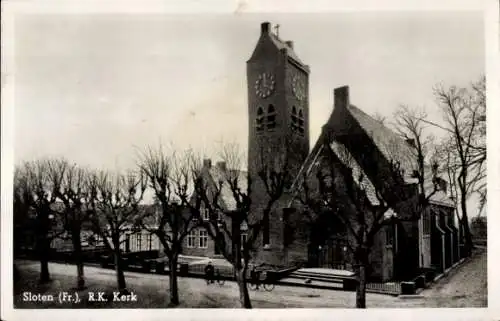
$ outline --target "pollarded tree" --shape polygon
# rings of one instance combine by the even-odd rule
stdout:
[[[249,265],[251,248],[261,230],[262,220],[251,215],[251,178],[248,173],[241,170],[243,157],[236,144],[229,144],[222,147],[220,156],[227,168],[217,169],[217,173],[211,172],[209,168],[202,166],[200,159],[194,158],[191,164],[194,180],[194,196],[182,198],[182,204],[188,208],[194,217],[199,217],[198,223],[205,228],[209,236],[214,240],[215,246],[224,257],[233,267],[240,294],[240,303],[243,308],[252,308],[248,291],[246,278]],[[242,240],[242,227],[246,228],[247,236],[246,240]],[[209,212],[209,219],[204,221],[202,212]]]
[[[194,195],[190,198],[183,198],[183,204],[193,212],[193,216],[199,218],[198,223],[205,228],[218,250],[233,267],[239,289],[241,306],[245,308],[252,308],[247,286],[247,276],[249,267],[258,237],[262,234],[264,245],[269,239],[269,217],[274,206],[291,183],[291,149],[280,155],[274,155],[272,162],[262,152],[254,165],[256,172],[252,178],[250,172],[242,170],[244,156],[238,145],[234,144],[222,144],[219,153],[222,166],[213,168],[201,165],[201,161],[195,158],[191,163],[194,181]],[[254,211],[255,200],[257,196],[253,188],[253,182],[260,184],[263,188],[263,194],[257,194],[263,197],[261,209]],[[203,212],[209,213],[208,220],[203,219]]]
[[[129,172],[126,174],[118,173],[114,174],[107,172],[97,172],[91,174],[87,181],[87,185],[89,196],[88,201],[90,213],[90,219],[94,232],[102,238],[105,246],[114,256],[115,267],[117,278],[117,284],[119,292],[126,292],[126,284],[124,273],[121,245],[124,241],[124,235],[130,231],[137,222],[139,210],[138,207],[143,198],[147,183],[142,173]]]
[[[74,164],[70,164],[67,160],[63,159],[53,161],[49,164],[48,175],[52,185],[54,186],[54,195],[62,204],[62,208],[58,216],[62,222],[62,226],[69,235],[73,248],[73,255],[77,270],[77,289],[83,289],[85,285],[84,270],[84,264],[82,254],[82,230],[83,226],[88,220],[88,213],[87,202],[89,198],[86,181],[88,178],[88,172]]]
[[[24,208],[30,213],[34,213],[34,230],[36,251],[41,264],[40,281],[41,283],[50,281],[49,269],[48,265],[52,240],[64,232],[57,227],[55,206],[57,199],[55,191],[55,185],[49,176],[50,169],[55,160],[43,159],[24,163],[24,164],[16,169],[14,180],[14,199],[16,203],[16,209]]]
[[[177,267],[179,254],[181,254],[183,241],[186,237],[196,226],[193,222],[197,211],[186,211],[179,200],[187,200],[192,190],[193,174],[190,163],[193,159],[191,151],[183,153],[167,152],[160,146],[156,149],[148,149],[142,154],[138,165],[155,197],[156,204],[160,209],[159,215],[152,213],[146,213],[145,216],[139,218],[138,223],[140,227],[156,235],[163,247],[164,253],[169,258],[170,302],[174,306],[179,304],[179,299],[177,277]]]

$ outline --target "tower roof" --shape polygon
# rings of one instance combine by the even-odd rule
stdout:
[[[278,50],[286,49],[287,51],[288,58],[303,66],[305,66],[305,64],[301,61],[291,45],[290,46],[291,42],[286,42],[281,40],[276,34],[270,33],[270,37],[275,46],[279,49]]]
[[[275,47],[276,52],[281,52],[285,51],[288,59],[293,63],[307,72],[309,72],[309,69],[307,65],[303,63],[294,50],[294,46],[293,41],[285,41],[279,38],[278,34],[274,33],[270,30],[271,24],[270,22],[262,22],[261,25],[261,35],[257,44],[249,60],[257,59],[260,55],[270,53],[266,50],[264,48],[271,46]]]

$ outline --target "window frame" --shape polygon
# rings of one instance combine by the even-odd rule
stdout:
[[[198,244],[198,248],[200,248],[204,249],[208,248],[208,232],[204,229],[200,229],[198,233],[199,237]]]
[[[136,239],[136,246],[139,252],[140,251],[142,250],[142,234],[140,231],[138,234],[137,232]]]
[[[197,234],[195,229],[194,229],[190,231],[186,237],[186,247],[189,248],[196,248]]]

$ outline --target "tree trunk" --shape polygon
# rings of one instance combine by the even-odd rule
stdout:
[[[50,281],[49,267],[48,267],[50,251],[50,242],[46,235],[41,235],[39,238],[39,257],[41,266],[40,279],[40,283],[46,283]]]
[[[461,202],[462,222],[464,230],[465,244],[466,256],[470,256],[472,248],[473,248],[472,236],[470,230],[468,219],[467,210],[467,199],[466,195],[462,191],[461,196]]]
[[[77,290],[81,290],[85,288],[84,266],[83,261],[82,254],[81,239],[80,230],[78,229],[74,229],[71,234],[72,234],[72,239],[74,251],[73,255],[74,255],[75,262],[77,269],[77,284],[76,288]]]
[[[170,272],[169,272],[170,294],[170,305],[175,306],[179,305],[179,299],[177,273],[177,269],[178,259],[176,255],[174,255],[169,261],[169,266]]]
[[[366,308],[366,284],[367,280],[366,275],[366,263],[362,263],[359,265],[358,276],[358,283],[356,289],[356,308]]]
[[[38,219],[37,236],[37,243],[38,253],[40,261],[41,266],[40,279],[40,283],[45,283],[50,281],[50,277],[48,264],[49,260],[50,252],[50,240],[48,236],[49,232],[49,215],[47,211],[43,211],[37,215],[39,215]]]
[[[247,266],[245,266],[239,269],[238,270],[235,266],[235,275],[236,279],[239,289],[239,294],[241,306],[242,308],[251,309],[252,307],[250,299],[247,285],[247,281],[246,277],[247,273]]]
[[[115,246],[115,268],[117,276],[117,281],[118,289],[121,293],[122,292],[126,290],[126,283],[124,275],[123,266],[123,261],[121,256],[120,249]]]

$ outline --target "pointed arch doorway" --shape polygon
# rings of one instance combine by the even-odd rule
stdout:
[[[341,222],[332,214],[326,211],[313,225],[310,231],[310,235],[308,247],[308,266],[313,267],[346,270],[352,271],[353,267],[352,265],[351,254],[349,250],[347,236],[345,228]]]

